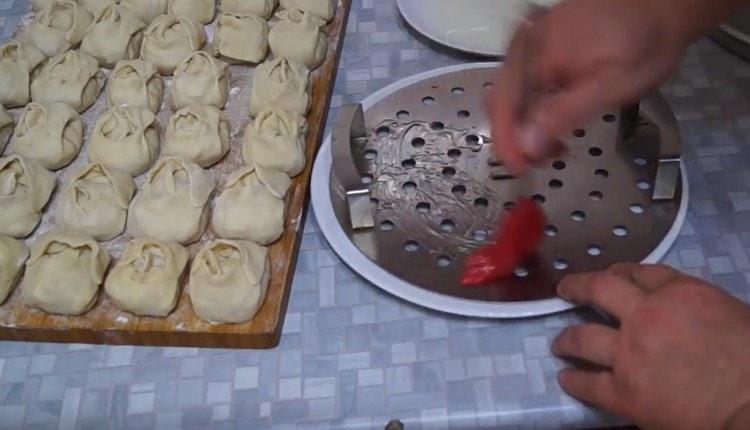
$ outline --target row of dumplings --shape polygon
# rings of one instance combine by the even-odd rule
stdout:
[[[201,237],[208,224],[211,198],[219,187],[210,219],[212,230],[221,237],[248,240],[264,245],[274,243],[284,232],[285,196],[291,185],[290,176],[277,166],[291,167],[300,172],[304,166],[304,147],[303,130],[297,127],[291,140],[286,141],[288,151],[280,150],[278,136],[269,137],[266,128],[263,135],[248,130],[251,139],[246,152],[252,153],[259,162],[251,162],[235,171],[220,188],[213,172],[177,156],[163,156],[150,170],[142,187],[137,193],[134,180],[129,174],[99,162],[92,162],[74,173],[57,200],[54,222],[57,226],[85,231],[98,241],[109,241],[119,236],[126,230],[135,237],[146,236],[184,244],[193,243]],[[34,160],[14,154],[0,159],[0,234],[17,238],[27,237],[35,230],[56,186],[56,176]],[[276,119],[283,119],[286,113],[272,113]],[[271,163],[262,164],[267,158]]]
[[[210,11],[209,19],[213,19],[214,7],[213,2],[171,0],[168,10],[152,19],[147,8],[139,11],[150,20],[144,22],[131,2],[123,1],[118,5],[112,0],[105,0],[94,16],[83,6],[72,0],[51,0],[37,15],[32,23],[25,28],[21,37],[46,57],[53,57],[77,47],[94,57],[103,67],[112,68],[118,60],[142,57],[154,63],[162,74],[170,74],[181,60],[190,53],[203,48],[208,40],[201,21],[205,21],[206,12]],[[316,68],[322,61],[327,49],[327,40],[321,29],[327,20],[309,12],[310,6],[306,0],[286,0],[287,7],[277,14],[278,20],[272,29],[264,18],[244,12],[255,10],[239,1],[228,2],[225,11],[217,18],[213,53],[234,62],[258,63],[266,57],[269,46],[276,56],[288,56],[296,59],[312,68]]]
[[[214,19],[216,0],[75,0],[75,2],[83,7],[95,16],[109,5],[117,4],[134,14],[145,23],[151,23],[158,15],[169,14],[186,16],[205,25]],[[220,0],[220,7],[221,12],[258,16],[268,20],[277,7],[279,0]],[[336,6],[335,0],[280,0],[281,4],[282,8],[289,9],[295,8],[304,10],[329,22],[333,18]],[[45,9],[54,0],[32,0],[34,9],[39,11]]]
[[[180,68],[195,68],[200,66],[185,63],[188,57],[195,52],[206,48],[206,35],[203,26],[183,16],[159,15],[146,30],[133,31],[124,3],[118,5],[112,4],[100,11],[96,21],[87,28],[87,36],[75,37],[56,28],[66,24],[74,25],[79,14],[88,12],[72,0],[53,0],[23,32],[21,37],[0,47],[0,104],[8,108],[26,105],[30,101],[64,101],[80,112],[86,110],[96,98],[105,78],[98,66],[118,69],[123,66],[122,60],[133,60],[141,57],[156,67],[158,73],[170,75]],[[230,61],[259,63],[267,56],[269,43],[276,59],[284,57],[312,68],[317,67],[325,57],[328,42],[321,30],[322,19],[299,9],[286,9],[279,13],[283,17],[269,33],[267,21],[252,15],[227,15],[226,26],[219,20],[214,46],[214,53]],[[80,51],[73,55],[69,51],[80,44]],[[201,90],[200,83],[192,85],[197,92]]]
[[[36,239],[29,249],[18,240],[0,236],[0,303],[4,302],[19,282],[23,301],[27,304],[52,314],[81,315],[95,306],[102,283],[107,295],[117,308],[141,316],[165,317],[175,309],[181,292],[181,282],[187,271],[189,252],[182,245],[148,238],[133,239],[127,245],[123,254],[106,276],[111,260],[109,253],[88,236],[73,230],[51,230]],[[263,304],[268,287],[270,272],[267,249],[251,242],[219,239],[205,245],[194,258],[189,271],[188,291],[193,309],[200,318],[212,323],[241,323],[252,319]]]

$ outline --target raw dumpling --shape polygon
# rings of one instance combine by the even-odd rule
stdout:
[[[109,6],[114,4],[118,4],[120,0],[77,0],[78,3],[95,16],[104,9]]]
[[[226,103],[229,90],[229,81],[230,73],[227,64],[213,57],[205,51],[197,51],[181,61],[174,72],[174,76],[172,84],[172,106],[175,111],[192,104],[210,105],[222,109]]]
[[[203,167],[211,166],[225,156],[229,149],[230,139],[230,127],[228,119],[224,112],[212,106],[191,105],[176,112],[170,119],[166,132],[162,152],[166,156],[179,156],[186,160],[197,164]]]
[[[110,76],[107,88],[107,101],[108,107],[120,106],[125,105],[143,107],[154,113],[158,113],[161,106],[164,89],[163,81],[155,66],[146,60],[123,60],[117,63]]]
[[[26,160],[16,154],[0,159],[0,234],[18,238],[26,237],[35,229],[41,218],[41,212],[49,200],[56,185],[56,176],[32,160]]]
[[[0,105],[0,152],[1,154],[4,150],[9,138],[13,131],[14,123],[13,117]]]
[[[20,287],[25,301],[30,305],[49,313],[68,315],[80,315],[91,309],[96,301],[99,288],[103,280],[104,274],[111,260],[110,255],[94,239],[79,232],[64,230],[54,230],[41,236],[32,244],[30,257],[26,264],[26,273]]]
[[[277,6],[278,0],[221,0],[221,12],[240,15],[253,15],[258,16],[264,19],[269,19]]]
[[[126,173],[110,169],[100,164],[90,164],[75,174],[67,187],[61,194],[56,214],[56,224],[63,228],[84,231],[100,241],[108,241],[122,234],[125,228],[128,206],[135,192],[135,184],[132,178]]]
[[[19,154],[27,158],[36,160],[48,170],[57,170],[71,163],[77,156],[82,146],[83,140],[83,123],[80,115],[67,105],[62,103],[43,104],[32,102],[26,106],[20,118],[10,143],[10,148],[14,153]]]
[[[203,169],[196,164],[185,161],[178,157],[164,157],[149,171],[146,181],[131,203],[127,227],[129,233],[135,237],[153,237],[161,240],[186,244],[198,241],[207,224],[209,200],[216,186],[216,181],[213,173]]]
[[[47,7],[53,0],[31,0],[32,5],[32,9],[35,11],[40,11]]]
[[[257,67],[253,81],[250,102],[250,115],[255,117],[265,110],[280,110],[303,116],[307,114],[310,104],[310,97],[308,92],[309,80],[309,71],[303,65],[285,57],[281,57],[264,63]]]
[[[201,49],[207,40],[203,26],[186,17],[170,15],[163,15],[156,18],[146,30],[141,52],[142,58],[149,61],[155,65],[161,74],[168,75],[172,74],[179,64],[193,52]]]
[[[90,162],[98,163],[137,176],[146,171],[153,163],[157,155],[159,140],[155,115],[149,110],[135,106],[119,106],[107,111],[97,120],[88,151]]]
[[[0,47],[0,104],[8,108],[26,105],[30,100],[30,89],[32,74],[39,64],[46,60],[45,55],[33,45],[27,42],[19,40],[13,40]]]
[[[43,103],[61,102],[67,104],[79,112],[84,112],[95,102],[105,83],[105,76],[100,70],[97,60],[88,54],[78,50],[63,53],[49,60],[42,68],[39,74],[33,81],[31,85],[31,93],[33,101]]]
[[[311,70],[320,66],[325,58],[327,51],[327,38],[320,28],[325,23],[322,18],[297,9],[288,9],[275,14],[280,20],[271,30],[269,34],[269,45],[275,57],[285,56],[304,64]]]
[[[267,249],[248,241],[233,241],[220,239],[209,243],[196,255],[191,267],[189,285],[189,292],[193,309],[200,318],[212,323],[240,323],[250,320],[255,316],[265,300],[270,276],[270,267],[267,254]]]
[[[242,16],[242,15],[225,13],[220,15],[217,24],[217,30],[213,45],[215,54],[234,62],[241,62],[258,63],[267,57],[268,49],[269,24],[264,19],[251,15]]]
[[[169,0],[167,13],[180,16],[185,16],[199,23],[206,24],[213,20],[215,11],[215,0]]]
[[[23,243],[17,240],[8,237],[0,236],[0,305],[7,299],[11,292],[15,287],[23,272],[24,265],[29,255],[29,251]]]
[[[247,166],[232,174],[220,194],[216,199],[211,222],[213,229],[219,237],[231,239],[242,239],[249,240],[262,245],[267,245],[277,240],[284,231],[285,205],[284,197],[291,184],[291,180],[285,173],[261,168],[256,169]]]
[[[247,129],[242,143],[243,157],[246,164],[259,166],[285,172],[291,177],[298,175],[305,168],[305,144],[306,122],[303,118],[284,111],[276,111],[268,110],[261,113]]]
[[[26,27],[23,34],[25,38],[29,40],[48,57],[53,57],[66,51],[78,45],[84,37],[89,26],[93,20],[92,14],[73,0],[53,0],[42,10],[36,16],[33,22]]]
[[[137,16],[117,5],[113,4],[97,13],[94,23],[89,29],[81,44],[81,49],[97,59],[102,67],[111,68],[120,60],[134,59],[139,57],[145,25]]]
[[[280,0],[281,6],[286,9],[300,9],[322,18],[326,21],[330,21],[334,16],[336,8],[336,4],[337,0]]]
[[[165,14],[167,11],[168,0],[119,0],[119,4],[124,8],[130,11],[141,19],[144,23],[149,24],[159,16]]]
[[[185,248],[176,243],[171,243],[145,238],[136,238],[129,242],[121,259],[114,265],[105,282],[105,291],[113,302],[119,309],[133,313],[137,315],[163,317],[167,316],[176,306],[180,289],[180,282],[189,258],[189,253]]]

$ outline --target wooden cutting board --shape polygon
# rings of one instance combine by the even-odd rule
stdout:
[[[325,28],[329,43],[329,50],[325,62],[312,76],[312,107],[307,119],[309,128],[306,147],[307,165],[303,173],[295,178],[289,193],[285,233],[279,241],[268,248],[272,271],[267,297],[260,311],[252,321],[246,323],[213,325],[202,320],[193,312],[187,292],[183,287],[176,311],[166,318],[139,317],[116,309],[103,292],[92,310],[81,316],[66,316],[50,315],[24,305],[18,287],[4,305],[0,306],[0,339],[26,341],[204,347],[239,348],[274,348],[279,342],[297,260],[309,195],[310,176],[314,159],[323,135],[351,4],[351,0],[340,0],[335,19]],[[191,246],[191,254],[195,256],[195,249]]]

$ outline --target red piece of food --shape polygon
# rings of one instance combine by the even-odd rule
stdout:
[[[537,203],[531,199],[524,198],[518,201],[516,207],[505,217],[499,230],[497,231],[493,242],[479,249],[468,258],[461,281],[461,286],[475,286],[489,283],[510,275],[520,265],[537,251],[542,242],[546,223],[544,213]]]

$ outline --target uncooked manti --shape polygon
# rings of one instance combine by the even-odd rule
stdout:
[[[250,113],[252,117],[257,117],[263,110],[272,110],[285,111],[302,116],[306,115],[310,107],[309,84],[309,71],[304,65],[284,57],[280,57],[263,63],[256,68],[252,85],[250,103]]]
[[[98,291],[111,258],[108,252],[93,239],[80,232],[65,230],[52,230],[36,239],[31,247],[31,254],[26,264],[26,273],[20,285],[25,303],[49,313],[67,315],[79,315],[91,309],[96,301]]]
[[[135,184],[131,176],[127,173],[108,168],[100,164],[89,164],[75,173],[59,197],[56,215],[56,224],[62,228],[83,231],[92,236],[99,241],[110,241],[124,232],[129,204],[135,192]]]
[[[328,47],[327,37],[320,29],[326,22],[321,18],[298,9],[285,9],[275,15],[280,19],[269,32],[269,45],[275,57],[280,57],[284,56],[295,60],[305,65],[312,70],[320,66],[325,58]]]
[[[193,52],[201,49],[206,42],[206,36],[203,26],[187,17],[170,15],[162,15],[153,20],[145,32],[141,53],[142,58],[154,64],[162,75],[171,75],[180,63]]]
[[[203,169],[196,164],[188,162],[178,157],[164,157],[149,171],[146,181],[133,200],[130,207],[127,225],[128,232],[135,237],[153,237],[164,241],[188,244],[197,241],[201,236],[207,224],[210,198],[216,186],[216,180],[213,173]]]
[[[252,124],[248,125],[242,142],[243,156],[246,165],[253,165],[284,172],[293,177],[299,174],[305,166],[305,139],[307,128],[306,120],[300,116],[281,111],[268,110],[260,113]]]
[[[285,209],[284,197],[292,182],[285,173],[266,169],[260,167],[244,166],[230,176],[215,202],[213,213],[211,220],[212,228],[221,238],[250,240],[261,245],[269,245],[278,239],[284,231]]]
[[[215,11],[215,0],[169,0],[168,5],[168,13],[173,15],[184,16],[202,24],[207,24],[213,20]]]
[[[107,87],[107,103],[108,107],[128,105],[146,108],[155,114],[159,112],[162,102],[164,87],[163,81],[155,66],[146,60],[123,60],[118,62],[110,75]]]
[[[67,104],[78,112],[84,112],[95,102],[105,83],[105,77],[99,68],[97,60],[88,54],[79,50],[66,52],[50,59],[42,68],[38,75],[33,80],[31,84],[32,101],[43,103],[61,102]]]
[[[172,83],[172,106],[174,111],[192,104],[211,105],[223,110],[228,97],[230,73],[228,65],[222,61],[215,58],[204,51],[197,51],[187,57],[177,66]]]
[[[98,12],[93,23],[89,29],[81,44],[81,49],[97,59],[102,67],[111,68],[120,60],[136,59],[139,55],[143,38],[143,32],[146,25],[135,15],[118,5],[112,4]]]
[[[162,150],[162,154],[166,156],[178,156],[188,161],[193,162],[203,167],[208,167],[216,163],[224,157],[229,150],[230,140],[230,126],[228,118],[224,112],[212,106],[190,105],[178,111],[171,117],[165,134],[165,138]]]
[[[88,153],[90,162],[98,163],[137,176],[146,171],[156,159],[159,142],[156,118],[152,112],[144,108],[136,106],[117,106],[103,113],[97,121],[91,137]]]
[[[273,12],[277,6],[279,0],[221,0],[221,11],[225,13],[229,13],[241,15],[254,15],[264,19],[268,19],[272,16]]]
[[[0,47],[0,104],[9,108],[27,105],[31,98],[30,89],[33,73],[46,58],[43,53],[30,43],[22,40],[11,40]]]
[[[166,317],[175,307],[179,296],[181,280],[189,259],[189,253],[184,247],[176,243],[171,243],[148,238],[135,238],[128,243],[122,256],[116,263],[109,274],[105,282],[105,291],[115,305],[120,309],[138,315],[160,317]]]
[[[31,159],[27,160],[17,155],[12,155],[0,159],[0,234],[17,238],[24,238],[31,234],[40,222],[43,209],[47,204],[56,186],[56,176]]]
[[[81,42],[93,20],[93,15],[73,0],[52,0],[42,10],[38,12],[34,20],[23,31],[23,37],[30,41],[49,58],[63,53],[75,47]]]
[[[266,58],[269,46],[268,40],[269,28],[268,22],[258,16],[222,13],[217,20],[217,29],[213,45],[215,54],[232,62],[259,63]]]
[[[211,323],[239,323],[252,320],[265,300],[270,276],[270,267],[267,254],[267,249],[248,241],[233,241],[220,239],[209,243],[196,255],[191,267],[189,285],[189,292],[193,308],[199,317]]]
[[[83,144],[83,122],[79,114],[66,104],[60,103],[42,104],[33,102],[28,104],[22,113],[9,145],[12,151],[27,158],[36,160],[48,170],[57,170],[69,164],[76,158]]]

